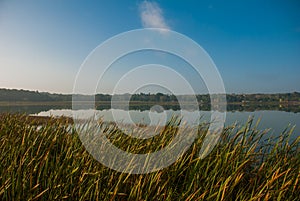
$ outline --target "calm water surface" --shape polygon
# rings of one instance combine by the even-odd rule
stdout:
[[[263,130],[264,129],[270,129],[269,134],[279,135],[282,132],[288,127],[294,127],[293,138],[300,135],[300,113],[287,112],[281,111],[256,111],[252,112],[240,111],[227,111],[226,116],[226,120],[225,125],[227,126],[236,123],[241,126],[250,118],[248,117],[254,117],[255,122],[260,118],[260,122],[258,128]],[[85,111],[76,111],[77,113],[86,114],[95,114],[99,117],[101,117],[106,121],[114,121],[116,118],[125,123],[135,123],[156,124],[163,121],[164,122],[168,120],[173,115],[180,114],[180,111],[166,110],[162,112],[151,111],[147,110],[147,111],[132,110],[128,111],[117,109],[109,109],[107,110],[101,110],[93,111],[95,110]],[[43,111],[35,114],[41,116],[58,116],[63,115],[72,117],[72,110],[68,109],[52,109],[47,111]],[[200,111],[201,121],[209,122],[211,116],[209,111]],[[182,111],[181,115],[185,116],[187,120],[194,118],[196,112],[190,111]],[[127,118],[127,114],[129,114],[130,119]],[[114,113],[115,119],[113,116]]]
[[[272,129],[268,132],[271,134],[278,135],[285,130],[288,126],[291,127],[295,126],[293,134],[293,138],[300,135],[300,113],[270,110],[261,110],[252,112],[246,111],[227,111],[226,116],[226,120],[225,125],[227,126],[236,123],[241,126],[247,121],[249,117],[254,117],[254,121],[260,119],[259,129]],[[180,115],[180,111],[175,111],[171,109],[159,111],[159,107],[155,110],[143,110],[145,111],[137,110],[129,110],[129,111],[118,109],[108,109],[84,111],[76,111],[77,113],[86,114],[95,114],[100,117],[107,121],[114,121],[113,114],[121,121],[125,123],[136,123],[155,124],[167,121],[171,116],[175,114]],[[41,116],[58,116],[62,115],[72,117],[72,110],[69,108],[64,110],[64,106],[21,106],[17,107],[16,106],[12,107],[0,107],[0,112],[18,112]],[[196,112],[194,111],[182,111],[181,115],[185,116],[185,120],[194,119]],[[210,121],[211,114],[210,111],[200,111],[201,121]],[[129,115],[129,121],[126,115]]]

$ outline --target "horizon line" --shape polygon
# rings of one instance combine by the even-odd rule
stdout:
[[[142,92],[133,94],[126,92],[122,94],[111,94],[98,92],[94,94],[77,94],[69,93],[57,92],[43,91],[30,89],[18,88],[2,88],[1,86],[0,90],[10,90],[25,91],[43,93],[55,94],[64,95],[81,95],[85,96],[100,95],[111,95],[109,96],[118,95],[138,95],[143,93],[144,94],[149,94],[154,95],[160,93],[164,95],[186,96],[193,95],[219,95],[216,93],[212,94],[208,93],[204,93],[186,94],[176,94],[178,95],[172,94],[166,94],[161,92],[151,93]],[[225,93],[225,95],[242,95],[261,94],[270,94],[268,95],[275,94],[283,94],[300,93],[299,91],[292,91],[288,92],[249,92],[251,93],[243,92],[245,93],[235,92]]]

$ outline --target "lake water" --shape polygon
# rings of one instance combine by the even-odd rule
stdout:
[[[226,117],[225,126],[232,125],[236,123],[241,126],[250,118],[248,117],[253,117],[255,122],[260,118],[260,122],[258,128],[263,130],[264,129],[271,129],[268,134],[278,135],[285,130],[288,126],[291,127],[295,126],[295,129],[292,138],[300,135],[300,113],[296,113],[280,111],[268,111],[256,111],[252,112],[240,111],[230,111],[226,113]],[[174,114],[180,115],[180,111],[166,110],[163,112],[158,112],[146,110],[145,111],[133,110],[128,111],[124,110],[116,109],[106,109],[108,110],[86,111],[81,111],[81,114],[85,113],[86,114],[96,113],[98,117],[102,117],[106,121],[114,121],[117,119],[125,123],[138,123],[153,124],[157,124],[162,121],[165,122]],[[72,117],[72,110],[68,109],[62,109],[58,110],[53,109],[40,112],[35,115],[44,116],[58,116],[63,115],[67,116]],[[209,122],[211,115],[210,111],[200,111],[201,121]],[[181,115],[185,116],[187,121],[188,120],[194,119],[196,111],[182,111]],[[127,115],[129,115],[129,120]]]
[[[300,113],[270,110],[259,110],[255,111],[227,111],[226,116],[225,126],[231,125],[235,123],[242,126],[248,119],[250,117],[254,117],[255,122],[260,118],[259,129],[272,129],[268,132],[277,136],[289,126],[295,126],[295,128],[292,137],[293,138],[300,135]],[[105,109],[94,111],[76,111],[87,114],[96,113],[98,117],[102,117],[105,121],[114,121],[116,118],[121,121],[125,123],[131,123],[130,120],[131,120],[135,123],[153,124],[157,124],[159,122],[164,122],[170,118],[174,114],[180,115],[180,111],[175,111],[171,109],[159,111],[160,108],[156,108],[156,110],[130,110],[128,111],[120,109]],[[0,106],[0,112],[23,112],[34,115],[43,116],[58,116],[62,115],[72,117],[72,109],[64,109],[64,106],[17,106],[19,107],[13,106],[14,107]],[[200,111],[201,121],[209,121],[211,116],[210,111]],[[184,115],[188,120],[194,118],[196,111],[182,111],[181,115]],[[130,119],[125,115],[129,115]]]

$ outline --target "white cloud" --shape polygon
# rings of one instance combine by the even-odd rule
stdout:
[[[143,1],[140,5],[139,7],[140,15],[143,27],[148,28],[157,28],[170,29],[170,28],[166,22],[166,21],[163,16],[163,12],[162,10],[157,3],[153,2]]]

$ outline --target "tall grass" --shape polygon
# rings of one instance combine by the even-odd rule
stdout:
[[[289,138],[292,130],[286,130],[277,138],[264,140],[265,132],[259,131],[250,119],[244,126],[237,129],[236,125],[226,128],[223,132],[219,142],[210,154],[205,159],[199,159],[198,154],[207,129],[207,125],[199,125],[199,137],[185,154],[171,166],[156,172],[140,175],[133,175],[114,171],[102,165],[90,156],[81,143],[77,134],[68,124],[58,120],[54,120],[39,127],[24,120],[24,116],[6,114],[0,120],[0,199],[5,200],[122,200],[299,200],[300,189],[299,180],[300,162],[299,145],[300,137],[291,142]],[[138,153],[145,153],[156,150],[166,145],[175,134],[176,129],[169,125],[161,135],[151,140],[129,141],[122,133],[117,131],[107,134],[115,144],[122,149]],[[128,142],[131,146],[128,149]]]

